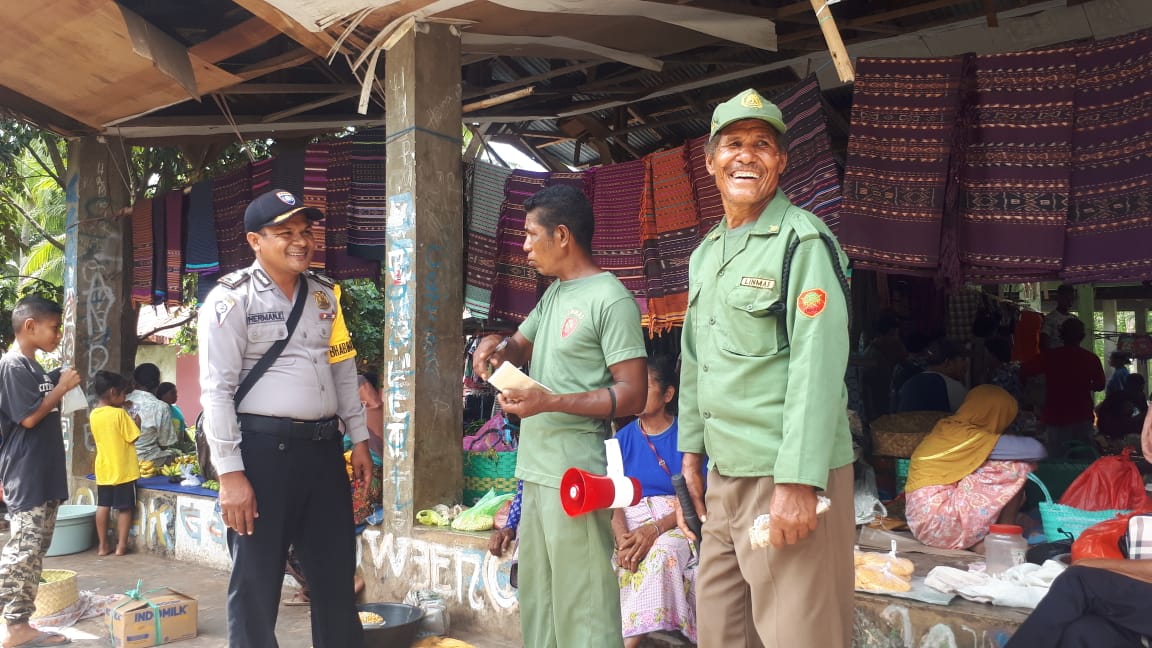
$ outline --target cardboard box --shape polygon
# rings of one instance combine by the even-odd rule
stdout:
[[[113,606],[108,612],[106,617],[113,648],[143,648],[191,638],[197,636],[198,605],[196,599],[169,588],[161,588],[140,594],[140,599],[128,598]]]

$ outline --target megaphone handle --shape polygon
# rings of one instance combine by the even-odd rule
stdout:
[[[685,478],[681,472],[671,476],[672,483],[679,503],[681,508],[684,520],[689,529],[696,537],[697,548],[699,548],[699,543],[702,539],[702,524],[699,518],[692,499],[687,487]]]

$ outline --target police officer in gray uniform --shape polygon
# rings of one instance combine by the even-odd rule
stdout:
[[[355,543],[350,486],[344,463],[341,423],[353,443],[353,474],[367,484],[372,471],[363,408],[359,398],[353,347],[339,306],[339,285],[308,270],[314,247],[312,222],[324,216],[319,210],[306,207],[290,192],[275,189],[254,199],[245,212],[246,239],[257,259],[251,266],[223,277],[199,310],[198,329],[201,387],[205,432],[220,482],[219,504],[233,559],[228,596],[228,645],[232,648],[277,648],[275,629],[288,546],[294,544],[311,591],[314,648],[360,648],[364,643],[354,595]],[[276,360],[259,362],[271,349]]]

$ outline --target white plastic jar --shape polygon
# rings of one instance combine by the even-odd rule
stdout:
[[[1022,536],[1022,527],[1017,525],[1007,525],[995,524],[990,526],[990,531],[984,540],[984,550],[987,574],[999,574],[1016,565],[1025,563],[1028,546],[1027,542]]]

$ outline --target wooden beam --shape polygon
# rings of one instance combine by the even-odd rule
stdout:
[[[579,2],[541,2],[537,0],[487,0],[494,4],[523,11],[614,17],[639,16],[724,40],[748,45],[758,49],[776,51],[776,36],[775,27],[771,20],[745,14],[736,15],[690,5],[657,3],[646,0],[583,0]]]
[[[295,106],[291,108],[267,115],[262,121],[266,123],[278,122],[285,118],[297,115],[359,95],[359,88],[350,91],[330,96]]]
[[[155,141],[161,138],[212,136],[230,134],[234,137],[234,126],[222,115],[212,116],[142,117],[105,130],[109,133],[133,140],[144,139]],[[235,128],[242,136],[250,137],[288,133],[301,134],[309,133],[318,134],[338,132],[350,126],[363,127],[384,126],[384,116],[368,117],[356,114],[336,114],[315,116],[266,124],[262,115],[235,115]]]
[[[461,107],[462,113],[468,113],[507,103],[532,95],[535,90],[535,86],[529,86],[515,91],[466,104]]]
[[[465,93],[462,98],[470,99],[478,96],[482,96],[522,87],[530,84],[550,79],[567,74],[578,72],[600,64],[597,62],[585,62],[554,69],[547,72],[520,78],[510,82],[501,83]]]
[[[965,3],[968,0],[931,0],[931,1],[918,4],[847,21],[841,28],[847,30],[860,28],[859,27],[924,13]],[[779,36],[777,41],[781,45],[787,43],[805,40],[821,34],[822,30],[805,30]],[[812,10],[812,2],[807,2],[807,9]],[[950,19],[949,22],[956,22]]]
[[[294,40],[317,56],[324,58],[328,56],[335,42],[326,32],[312,32],[265,0],[234,0],[235,3]]]
[[[986,16],[987,26],[993,28],[998,27],[998,20],[996,2],[995,0],[983,0],[983,6]]]
[[[664,65],[660,60],[649,56],[602,46],[598,44],[562,36],[538,36],[482,34],[471,32],[463,32],[461,36],[463,46],[470,51],[477,50],[493,51],[498,50],[505,51],[514,47],[532,47],[580,52],[652,71],[660,71]]]
[[[815,13],[824,36],[832,59],[841,82],[848,83],[854,81],[855,75],[851,59],[848,54],[833,17],[829,4],[824,0],[809,0]]]
[[[355,91],[359,92],[359,86],[355,84],[292,83],[246,83],[217,91],[218,94],[229,95],[246,95],[257,94],[261,95],[274,94],[338,94]]]
[[[491,115],[470,115],[469,122],[480,123],[490,121],[500,123],[517,123],[525,121],[548,120],[585,114],[605,110],[619,106],[694,90],[779,70],[790,67],[790,61],[778,62],[717,75],[712,75],[705,78],[674,83],[657,88],[647,88],[639,92],[634,96],[624,100],[616,100],[585,102],[573,105],[550,114],[546,113]]]
[[[280,34],[278,30],[260,18],[254,17],[189,48],[189,53],[211,63],[217,63],[254,48],[272,39]]]
[[[302,47],[243,68],[235,74],[238,78],[249,80],[261,77],[276,71],[296,67],[316,58],[316,54]]]
[[[40,103],[6,87],[0,86],[0,114],[6,114],[64,136],[73,136],[86,135],[95,133],[96,129],[50,107]]]

